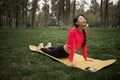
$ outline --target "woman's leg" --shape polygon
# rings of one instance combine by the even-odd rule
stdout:
[[[48,49],[53,50],[57,48],[54,47],[48,47]]]
[[[64,46],[60,46],[56,48],[50,47],[52,48],[41,48],[42,51],[48,54],[58,58],[67,57],[69,56],[69,54],[65,52],[64,48],[62,47]]]
[[[41,48],[42,51],[48,54],[49,54],[53,51],[51,49],[47,48]]]

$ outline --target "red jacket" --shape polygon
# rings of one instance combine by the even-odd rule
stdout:
[[[73,61],[74,53],[74,52],[80,48],[81,48],[83,57],[85,58],[83,59],[87,59],[87,49],[86,44],[83,48],[82,45],[82,44],[84,40],[84,36],[83,32],[79,32],[77,28],[75,28],[75,27],[71,29],[68,33],[68,38],[66,42],[67,47],[71,48],[70,49],[70,53],[69,58],[70,61]],[[85,32],[86,32],[86,31],[85,30]]]

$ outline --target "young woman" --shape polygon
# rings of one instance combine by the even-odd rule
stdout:
[[[60,46],[55,48],[53,47],[46,48],[38,47],[39,49],[48,54],[58,58],[68,57],[69,58],[70,66],[74,66],[76,65],[73,63],[75,50],[76,52],[80,47],[82,51],[82,53],[84,60],[88,61],[87,58],[87,52],[86,41],[87,33],[85,29],[84,28],[86,25],[86,19],[83,15],[79,15],[75,17],[73,21],[74,23],[74,25],[75,27],[69,30],[68,35],[67,41],[66,41],[65,45]]]

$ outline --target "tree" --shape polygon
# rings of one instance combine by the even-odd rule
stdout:
[[[12,27],[13,26],[18,27],[19,23],[21,25],[25,23],[24,21],[26,21],[24,19],[26,18],[25,15],[27,11],[28,6],[28,2],[30,1],[26,0],[22,1],[24,0],[3,0],[1,1],[0,2],[0,17],[1,15],[0,20],[0,24],[3,26],[7,26]]]
[[[103,26],[103,0],[101,0],[100,9],[100,26]]]
[[[26,19],[28,17],[26,17],[28,9],[27,8],[28,4],[28,0],[20,0],[21,12],[21,25],[24,29],[26,21]],[[16,3],[17,3],[17,2],[16,1]]]
[[[115,17],[116,15],[117,21],[116,20],[117,24],[117,26],[118,24],[120,28],[120,0],[119,0],[116,7],[116,12]]]
[[[48,22],[49,10],[49,6],[47,2],[49,1],[45,0],[45,3],[42,9],[44,14],[44,27],[47,27],[48,26]]]
[[[105,12],[104,16],[105,14],[104,21],[105,19],[104,23],[105,27],[108,23],[107,24],[108,18],[108,6],[109,0],[106,0],[105,3]]]
[[[75,15],[76,5],[76,0],[74,0],[73,11],[73,19]]]
[[[96,14],[97,13],[99,9],[99,5],[96,0],[91,0],[91,4],[92,4],[90,7],[91,11],[95,16]]]
[[[14,2],[17,4],[14,4],[15,8],[14,7],[15,13],[14,11],[15,15],[15,18],[14,16],[15,21],[14,24],[15,22],[15,27],[18,28],[18,25],[20,20],[19,20],[21,8],[20,6],[21,4],[20,5],[20,0],[19,1],[15,0]]]
[[[63,27],[63,29],[67,29],[68,27],[70,14],[70,0],[59,0],[59,12],[58,17],[59,15],[58,19],[59,21],[59,25]]]
[[[98,5],[97,0],[91,0],[90,11],[90,15],[89,13],[90,17],[88,18],[92,21],[90,21],[92,26],[98,26],[99,22],[99,3]]]
[[[51,0],[51,13],[50,20],[51,18],[50,23],[50,24],[55,26],[56,25],[60,25],[58,24],[59,22],[58,18],[59,8],[59,4],[58,6],[59,0]]]
[[[64,23],[64,29],[67,29],[69,25],[69,21],[70,13],[70,0],[65,0],[65,4],[66,2],[65,7],[65,12],[64,17],[65,15],[64,20],[65,20]]]
[[[38,1],[39,0],[33,0],[32,7],[32,27],[34,28],[36,23],[35,20],[36,12]]]
[[[64,25],[64,7],[65,3],[64,5],[64,0],[59,0],[59,25],[63,27]]]

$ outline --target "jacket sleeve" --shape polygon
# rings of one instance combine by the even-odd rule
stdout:
[[[74,32],[70,32],[68,36],[68,37],[70,44],[70,50],[69,61],[71,61],[72,63],[74,56],[75,43]]]
[[[87,46],[86,45],[82,47],[82,54],[84,59],[86,60],[87,58]]]

